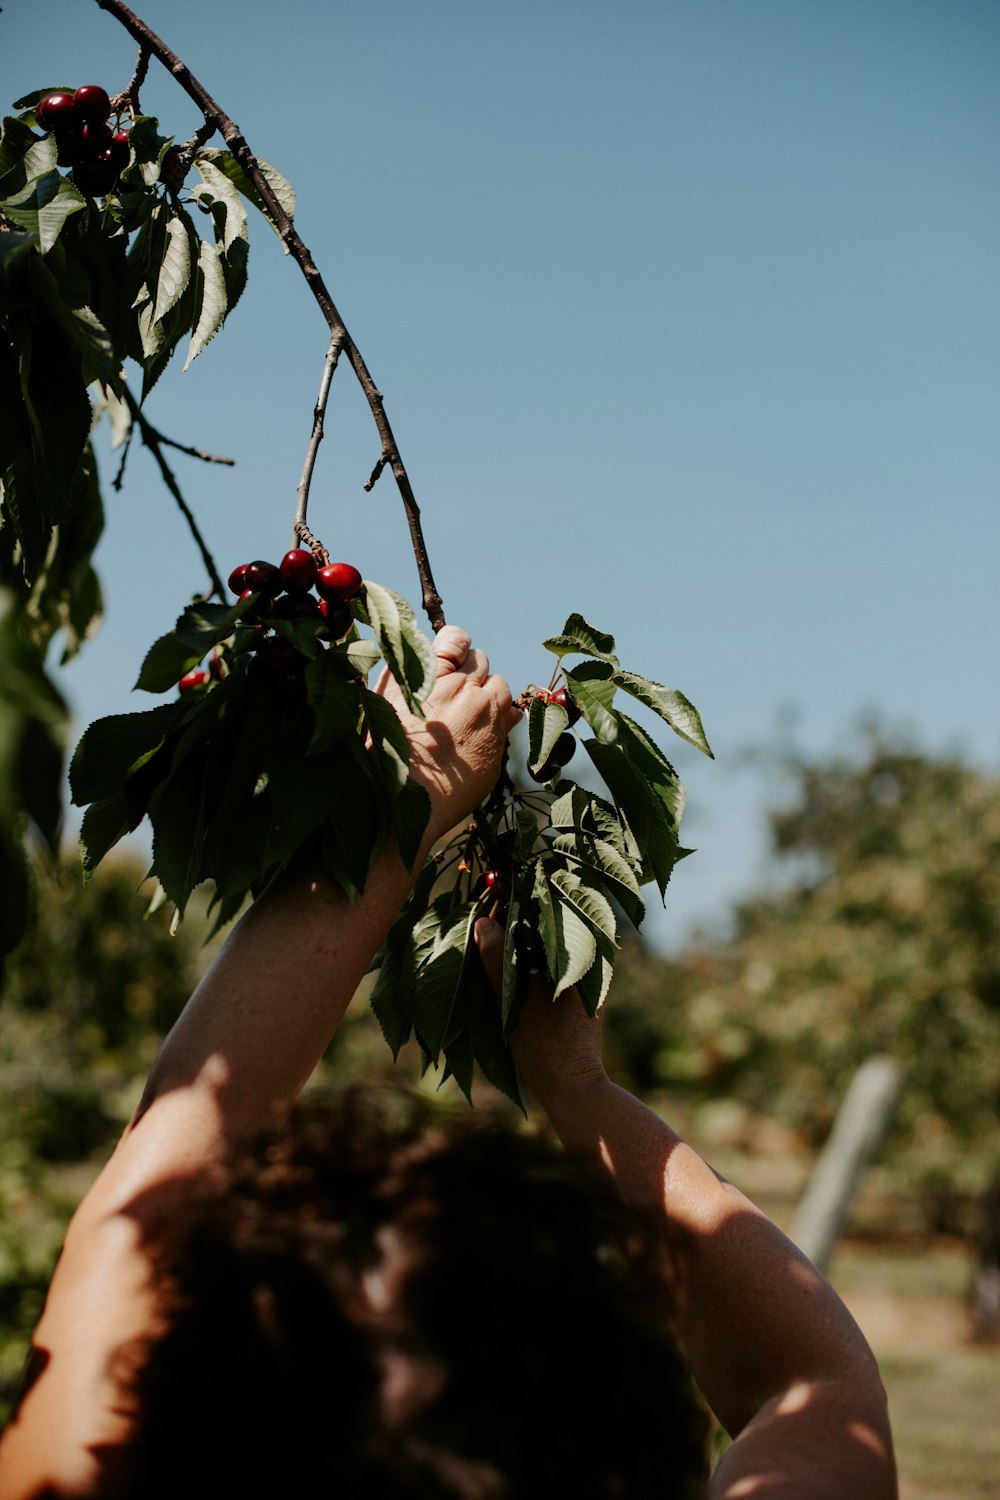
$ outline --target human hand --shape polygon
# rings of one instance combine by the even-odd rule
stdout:
[[[411,750],[410,774],[430,794],[432,811],[429,829],[435,839],[468,816],[491,790],[499,777],[507,737],[520,720],[520,712],[513,704],[510,689],[504,678],[490,674],[488,656],[472,646],[468,634],[456,626],[444,626],[434,639],[439,671],[433,689],[424,704],[425,719],[420,719],[410,712],[394,679],[386,668],[374,690],[392,703],[406,732]]]
[[[592,1017],[587,1012],[575,987],[567,990],[554,1000],[552,986],[536,975],[517,1013],[516,1025],[507,1038],[518,1070],[539,1102],[546,1108],[560,1097],[581,1092],[606,1079],[601,1053],[602,1010]],[[475,938],[480,957],[499,1001],[502,992],[504,935],[502,925],[484,917],[476,923]]]

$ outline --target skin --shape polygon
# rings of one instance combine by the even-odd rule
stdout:
[[[507,735],[519,718],[508,687],[461,630],[447,626],[436,638],[439,674],[422,721],[410,714],[389,678],[376,688],[393,701],[411,743],[411,773],[429,792],[432,811],[424,848],[410,872],[392,847],[385,849],[354,905],[315,871],[299,871],[276,882],[239,922],[163,1045],[134,1119],[71,1224],[35,1341],[39,1374],[0,1442],[0,1500],[27,1500],[47,1485],[81,1496],[114,1467],[136,1417],[123,1403],[110,1366],[121,1347],[159,1331],[142,1235],[151,1213],[169,1213],[171,1201],[218,1190],[231,1149],[286,1116],[335,1030],[434,841],[470,814],[496,782]],[[870,1350],[837,1297],[772,1224],[642,1105],[608,1079],[600,1059],[600,1021],[588,1019],[572,991],[555,1002],[539,987],[528,998],[512,1040],[517,1065],[567,1147],[591,1153],[609,1171],[626,1201],[651,1204],[692,1233],[697,1246],[680,1284],[680,1330],[697,1379],[735,1441],[712,1480],[711,1499],[825,1497],[889,1500],[896,1492],[884,1395]],[[475,935],[493,984],[500,985],[502,933],[484,920]],[[289,975],[288,954],[300,959]]]

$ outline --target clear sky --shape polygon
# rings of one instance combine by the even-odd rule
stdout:
[[[331,0],[139,0],[139,9],[299,192],[298,224],[380,386],[421,506],[435,574],[450,620],[467,626],[518,690],[550,669],[538,643],[576,609],[617,635],[624,665],[685,691],[701,708],[717,763],[676,742],[676,763],[691,792],[687,838],[700,852],[681,866],[650,938],[673,945],[693,921],[711,922],[760,875],[766,781],[742,767],[742,752],[792,718],[797,744],[817,754],[851,744],[859,714],[875,712],[931,750],[959,748],[978,765],[997,769],[1000,422],[1000,183],[997,123],[1000,5],[985,0],[521,0]],[[232,472],[177,459],[178,475],[226,572],[238,562],[285,551],[327,332],[299,274],[263,222],[252,224],[251,285],[226,328],[186,375],[171,367],[149,402],[150,419],[173,436],[238,458]],[[81,720],[146,705],[128,693],[144,651],[204,581],[197,556],[145,453],[134,451],[98,560],[108,597],[105,627],[61,680]],[[416,600],[417,581],[394,485],[362,492],[378,443],[348,369],[338,374],[309,517],[333,553]],[[134,45],[93,0],[6,0],[0,18],[0,82],[6,103],[34,86],[99,82],[115,93],[131,76]],[[182,140],[198,123],[188,102],[155,63],[142,100]]]

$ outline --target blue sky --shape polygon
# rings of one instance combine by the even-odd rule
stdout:
[[[789,722],[801,748],[819,754],[852,744],[859,714],[875,713],[935,752],[958,747],[975,763],[996,770],[1000,745],[997,642],[1000,190],[996,122],[1000,7],[985,0],[632,0],[540,0],[501,7],[476,0],[284,1],[141,0],[139,9],[299,192],[298,224],[380,386],[423,511],[429,549],[449,619],[466,625],[517,689],[548,672],[539,642],[576,609],[616,634],[624,664],[685,691],[700,707],[718,759],[711,765],[676,741],[676,763],[690,791],[688,838],[700,852],[678,870],[666,913],[649,922],[656,943],[677,944],[693,921],[713,922],[760,877],[769,779],[745,767],[743,752]],[[179,477],[223,568],[284,552],[327,332],[301,278],[263,223],[252,225],[251,286],[222,334],[185,376],[171,368],[149,401],[150,418],[169,434],[238,458],[232,472],[177,460]],[[145,649],[203,582],[196,555],[145,453],[133,452],[123,495],[109,494],[109,536],[98,557],[108,601],[104,629],[62,679],[81,721],[140,705],[128,690]],[[418,583],[392,483],[361,491],[378,449],[362,398],[345,368],[337,377],[310,515],[332,552],[414,599]],[[100,81],[114,93],[130,76],[134,46],[92,0],[6,0],[0,19],[0,80],[7,101],[33,86]],[[198,123],[188,102],[154,63],[143,104],[182,139]]]

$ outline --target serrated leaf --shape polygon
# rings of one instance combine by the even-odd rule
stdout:
[[[180,679],[200,662],[205,653],[202,649],[193,648],[187,644],[175,633],[171,632],[159,638],[149,649],[142,663],[139,675],[133,689],[156,693],[161,693],[176,687]]]
[[[432,642],[419,627],[413,611],[407,601],[384,586],[365,579],[361,598],[382,655],[412,712],[422,717],[422,704],[433,687],[436,675],[436,660]]]
[[[566,671],[565,676],[568,691],[599,739],[607,743],[613,743],[617,737],[618,729],[617,717],[612,707],[615,693],[614,669],[609,663],[601,661],[588,661],[573,669]]]
[[[686,803],[685,790],[673,767],[651,736],[637,723],[624,714],[619,714],[620,737],[627,755],[646,783],[650,791],[659,801],[676,836],[682,820]]]
[[[550,886],[555,923],[556,945],[556,969],[549,974],[554,984],[554,998],[576,984],[591,967],[597,955],[597,941],[589,923],[582,918],[575,905],[569,902],[562,891]]]
[[[382,658],[381,652],[375,643],[363,640],[348,643],[344,653],[354,673],[367,677]]]
[[[38,237],[39,249],[43,255],[51,250],[68,218],[86,207],[88,202],[69,179],[64,177],[56,170],[52,170],[30,181],[14,196],[5,200],[2,205],[4,216],[20,228]]]
[[[464,971],[469,960],[468,948],[473,924],[479,915],[478,905],[471,901],[454,910],[438,929],[429,952],[418,968],[415,980],[413,1000],[414,1027],[436,1063],[443,1046],[461,1031],[464,1024],[460,999]]]
[[[129,771],[163,743],[166,737],[180,721],[179,704],[168,704],[141,712],[103,717],[93,722],[83,734],[74,752],[69,769],[71,800],[77,806],[110,798],[120,793]]]
[[[615,666],[619,665],[615,650],[615,640],[613,636],[599,631],[578,614],[574,613],[567,619],[562,633],[543,642],[544,647],[558,656],[575,653],[591,656],[610,662]]]
[[[615,682],[625,691],[655,711],[675,732],[709,757],[714,758],[697,710],[684,695],[650,680],[625,671],[616,671]]]
[[[153,321],[159,324],[177,304],[187,288],[192,269],[191,243],[193,232],[185,217],[178,212],[174,214],[167,220],[165,241],[158,273]]]
[[[361,701],[372,743],[372,747],[387,775],[385,783],[392,794],[397,796],[407,783],[410,757],[409,741],[392,704],[388,700],[366,688],[361,688]]]
[[[226,279],[216,246],[208,241],[201,241],[199,248],[197,275],[197,319],[183,368],[185,372],[222,326],[228,311],[228,300]]]
[[[30,265],[30,279],[34,288],[77,352],[80,359],[82,379],[88,385],[96,381],[112,391],[121,389],[121,360],[113,347],[110,335],[89,306],[69,307],[60,294],[60,286],[44,260],[35,256]]]
[[[560,834],[553,839],[551,846],[554,851],[596,871],[612,888],[614,894],[632,921],[638,926],[642,916],[639,881],[632,867],[612,845],[589,834],[573,832]]]
[[[85,811],[80,830],[80,842],[83,855],[83,866],[85,875],[89,876],[111,848],[130,832],[130,824],[124,794],[93,802]]]
[[[217,148],[203,148],[196,157],[210,162],[226,175],[243,195],[257,208],[280,237],[280,233],[256,188],[230,152]],[[288,218],[293,221],[296,209],[296,195],[293,187],[279,171],[263,159],[257,158],[257,165]]]
[[[504,1035],[500,1006],[492,986],[478,958],[478,948],[474,949],[465,973],[465,994],[469,1019],[468,1026],[474,1057],[486,1079],[523,1111],[515,1066]],[[475,947],[474,929],[469,942]]]
[[[613,951],[602,936],[598,934],[596,938],[597,944],[597,955],[593,965],[577,982],[577,987],[585,1009],[589,1015],[594,1016],[608,994],[613,976],[614,964]]]
[[[228,252],[236,239],[247,239],[247,216],[238,190],[225,173],[216,166],[204,152],[198,152],[194,158],[193,165],[203,179],[203,186],[191,189],[193,198],[208,203],[213,209],[217,242],[224,252]],[[216,205],[221,212],[216,217]]]
[[[308,700],[314,716],[315,726],[308,753],[314,753],[328,748],[346,736],[357,734],[359,711],[358,695],[354,684],[334,670],[333,653],[327,651],[308,664],[305,670],[305,683]]]
[[[550,977],[554,984],[559,966],[559,936],[557,927],[554,902],[541,863],[535,864],[532,894],[538,908],[538,929],[544,949]]]
[[[584,745],[596,768],[608,787],[617,806],[627,822],[644,858],[643,879],[655,879],[662,898],[676,858],[677,842],[676,829],[663,804],[625,752],[621,740],[614,745],[607,745],[595,740],[585,740]]]
[[[560,892],[561,896],[574,907],[589,925],[617,947],[617,924],[612,906],[601,890],[583,874],[562,868],[551,869],[546,864],[546,871],[551,886]]]
[[[530,770],[537,771],[544,765],[561,734],[568,726],[569,720],[566,711],[557,705],[536,697],[531,702],[527,718],[529,743],[528,764]]]

